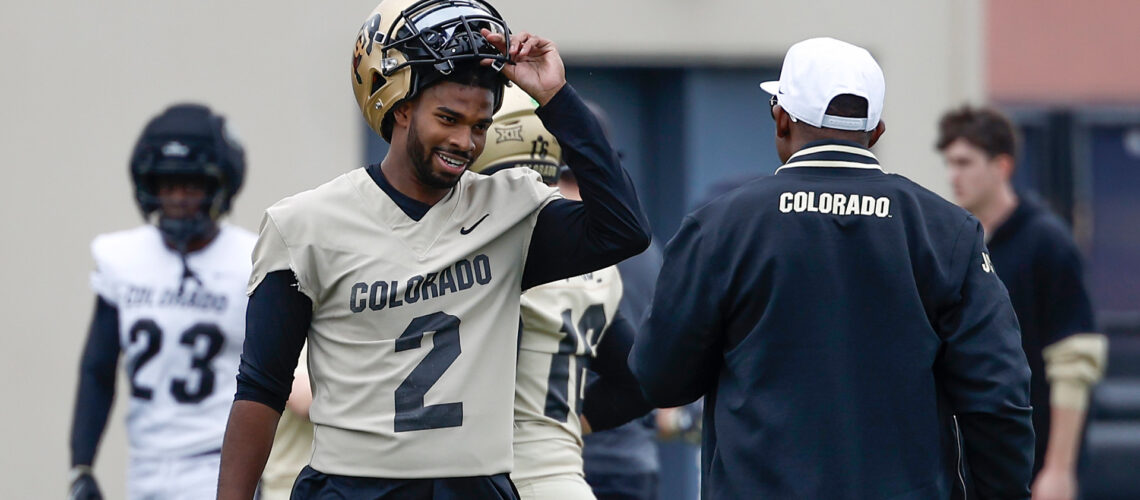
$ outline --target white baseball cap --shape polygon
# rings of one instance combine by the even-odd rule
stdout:
[[[784,59],[779,81],[767,81],[760,84],[763,90],[775,96],[783,109],[795,118],[816,127],[855,131],[870,131],[876,129],[881,117],[885,92],[885,81],[881,68],[868,51],[860,47],[833,38],[823,37],[801,41],[790,47]],[[852,94],[868,100],[867,118],[853,118],[828,115],[826,111],[833,98],[842,94]]]

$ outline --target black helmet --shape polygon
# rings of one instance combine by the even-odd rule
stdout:
[[[130,160],[130,170],[137,202],[144,218],[156,223],[163,236],[184,253],[189,242],[206,234],[218,219],[230,210],[233,199],[241,188],[245,172],[244,150],[228,129],[223,117],[215,114],[206,106],[195,104],[176,104],[150,120],[141,133]],[[159,177],[180,176],[205,180],[210,189],[200,211],[187,218],[168,218],[163,216],[157,188]]]

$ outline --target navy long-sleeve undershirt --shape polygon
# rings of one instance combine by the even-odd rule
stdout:
[[[245,400],[258,402],[282,412],[292,387],[294,372],[312,319],[312,301],[298,290],[296,276],[289,270],[269,272],[251,295],[246,310],[246,332],[237,381],[236,400]]]
[[[583,201],[556,200],[546,205],[538,215],[523,273],[522,289],[604,268],[644,251],[650,243],[649,224],[640,206],[631,178],[621,167],[617,153],[609,144],[599,123],[572,87],[566,85],[545,105],[537,109],[537,114],[562,147],[564,159],[577,178]],[[247,330],[235,399],[256,401],[282,412],[290,390],[293,373],[311,321],[312,304],[298,289],[291,271],[277,271],[267,275],[251,296],[247,310]],[[417,219],[425,213],[422,204],[395,191],[376,167],[368,170],[374,180],[410,218]]]
[[[97,297],[94,311],[80,365],[79,383],[74,410],[70,442],[72,466],[83,465],[92,465],[111,410],[115,391],[115,374],[120,353],[119,332],[119,318],[117,308],[101,297]]]

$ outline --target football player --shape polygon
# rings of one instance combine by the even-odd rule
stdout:
[[[584,479],[582,453],[582,431],[610,429],[651,411],[625,361],[635,336],[631,324],[617,312],[622,295],[622,281],[616,266],[542,285],[524,292],[521,299],[522,334],[519,341],[515,394],[514,469],[510,475],[522,499],[591,499],[595,498]],[[536,115],[537,102],[516,86],[506,88],[503,107],[496,113],[490,141],[470,170],[490,175],[509,168],[522,167],[537,171],[546,185],[558,186],[561,148]],[[587,367],[602,375],[587,386],[585,375]]]
[[[219,499],[251,499],[287,397],[300,348],[306,341],[313,400],[309,413],[314,427],[313,456],[294,486],[293,498],[516,498],[508,474],[512,466],[512,416],[521,290],[600,269],[642,251],[649,243],[647,224],[630,180],[585,105],[566,81],[563,64],[553,42],[527,33],[511,34],[493,6],[478,0],[385,0],[370,15],[358,35],[349,75],[366,122],[392,146],[381,164],[352,171],[312,190],[282,200],[267,210],[254,254],[246,344],[224,445]],[[584,202],[565,201],[530,169],[511,169],[490,177],[466,171],[482,151],[507,78],[541,103],[538,114],[580,179]]]
[[[91,468],[115,393],[115,370],[121,352],[126,354],[125,372],[130,386],[127,425],[129,441],[128,498],[213,498],[226,416],[231,401],[245,329],[246,300],[244,294],[255,236],[246,230],[218,222],[228,212],[245,176],[244,150],[229,132],[224,119],[202,105],[181,104],[170,107],[146,124],[130,158],[130,170],[137,202],[147,224],[128,230],[98,236],[91,245],[96,267],[91,280],[97,299],[82,359],[71,437],[71,499],[101,499]]]

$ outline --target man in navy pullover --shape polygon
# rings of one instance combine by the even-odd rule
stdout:
[[[799,42],[787,52],[779,82],[765,82],[776,125],[776,146],[784,165],[771,177],[757,179],[690,214],[669,244],[649,316],[631,355],[631,366],[649,400],[659,406],[678,406],[706,396],[702,467],[703,499],[782,498],[813,499],[915,499],[973,498],[1029,499],[1034,442],[1029,401],[1029,371],[1008,294],[993,270],[978,219],[900,175],[886,174],[869,149],[886,130],[880,119],[885,91],[882,70],[866,50],[828,37]]]

